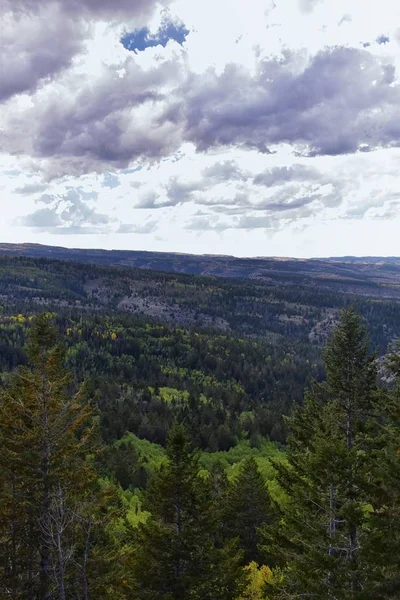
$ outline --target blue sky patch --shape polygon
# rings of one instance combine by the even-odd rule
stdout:
[[[390,38],[386,35],[381,34],[376,40],[379,45],[385,45],[390,42]]]
[[[140,171],[142,168],[142,166],[136,166],[138,167],[122,170],[121,172],[124,174],[131,174],[135,172]]]
[[[108,187],[112,189],[118,187],[121,183],[118,177],[109,172],[108,172],[104,174],[103,180],[102,187]]]
[[[153,33],[146,27],[125,33],[120,40],[122,44],[126,49],[137,53],[145,50],[146,48],[153,47],[160,45],[164,47],[166,46],[169,40],[173,40],[182,45],[186,40],[187,36],[190,32],[182,22],[174,22],[166,20],[162,23],[157,31]]]

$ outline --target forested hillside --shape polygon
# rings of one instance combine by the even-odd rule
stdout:
[[[86,329],[84,317],[78,325],[53,314],[3,316],[3,374],[0,395],[0,596],[5,598],[31,600],[107,599],[136,600],[264,600],[305,598],[351,600],[399,598],[400,547],[399,524],[400,489],[399,384],[390,390],[378,382],[376,359],[371,352],[367,333],[354,309],[345,310],[323,353],[326,380],[311,384],[304,400],[287,419],[288,441],[281,449],[261,436],[262,432],[245,428],[258,423],[259,415],[240,403],[246,395],[237,383],[211,376],[208,397],[200,390],[205,372],[190,368],[180,373],[183,382],[200,373],[199,388],[148,387],[148,395],[138,393],[135,382],[151,375],[156,363],[149,364],[147,374],[135,369],[141,358],[140,344],[152,337],[142,336],[136,348],[134,332],[140,332],[139,321],[132,324],[129,354],[112,354],[122,332],[109,316],[92,320],[92,329]],[[126,395],[107,399],[101,377],[110,366],[109,381],[118,396],[119,376],[129,381],[136,404]],[[142,330],[162,333],[147,358],[164,346],[168,357],[180,357],[169,344],[165,328],[145,323]],[[386,363],[396,379],[400,373],[398,354],[391,354]],[[232,439],[220,435],[217,418],[222,417]],[[86,335],[92,345],[79,356],[80,339]],[[217,452],[205,435],[208,425],[216,447],[232,446]],[[164,447],[143,438],[160,434]],[[222,386],[219,408],[210,400]],[[254,402],[255,407],[268,408],[268,400]],[[153,406],[164,407],[156,416],[151,420]],[[161,420],[171,407],[170,422]],[[142,429],[144,423],[153,425],[154,431]],[[124,422],[131,428],[122,435]]]
[[[368,282],[369,295],[363,290],[362,294],[350,293],[351,287],[344,293],[334,285],[329,289],[312,281],[285,273],[285,269],[277,269],[274,278],[261,282],[240,278],[226,278],[169,273],[133,268],[114,268],[41,258],[0,257],[0,299],[4,311],[39,311],[44,307],[84,309],[85,314],[92,312],[127,312],[148,317],[161,323],[216,330],[235,335],[261,337],[273,343],[288,339],[303,343],[321,344],[325,341],[341,310],[351,305],[368,321],[373,342],[383,354],[387,344],[400,336],[399,301],[395,298],[384,298],[383,288],[372,280]]]
[[[389,482],[383,481],[382,496],[374,498],[369,487],[353,493],[346,479],[354,467],[358,479],[359,452],[371,452],[382,463],[390,433],[364,427],[371,395],[379,422],[396,418],[396,400],[389,400],[395,375],[384,361],[400,336],[399,301],[278,282],[263,282],[90,265],[44,258],[2,257],[0,261],[0,365],[2,388],[0,437],[5,450],[1,464],[3,520],[1,582],[4,598],[55,599],[119,598],[129,600],[177,599],[236,600],[298,597],[296,589],[308,590],[303,577],[303,554],[314,571],[304,571],[318,598],[365,598],[352,590],[352,568],[358,572],[356,586],[373,586],[377,598],[395,597],[377,591],[380,578],[396,586],[390,568],[377,566],[368,582],[364,570],[371,567],[372,553],[360,567],[343,557],[358,553],[358,532],[373,525],[363,520],[373,507],[389,502]],[[355,451],[340,445],[346,426],[346,395],[357,384],[354,398],[367,398],[354,408]],[[323,348],[340,322],[344,309],[349,321],[324,360]],[[298,529],[298,520],[316,523],[318,553],[311,559],[306,552],[315,535],[306,528]],[[392,503],[389,516],[372,513],[384,532],[397,517]],[[347,550],[334,532],[349,527],[356,536]],[[328,555],[336,558],[334,567],[325,562],[326,526],[333,537]],[[183,525],[176,528],[173,506],[182,502]],[[366,338],[350,303],[357,309],[372,336]],[[340,588],[339,569],[350,569],[344,588]],[[374,524],[370,544],[384,544]],[[347,366],[356,369],[347,384],[341,380]],[[318,486],[304,498],[304,485]],[[342,589],[336,596],[328,591],[329,585]],[[380,391],[374,387],[379,367]],[[360,476],[373,466],[366,461]],[[346,512],[350,500],[356,513]],[[344,405],[328,404],[343,398]],[[324,473],[333,459],[332,472]],[[379,359],[369,354],[376,349]]]
[[[212,276],[247,279],[275,285],[283,284],[291,286],[301,284],[308,287],[316,287],[336,293],[354,293],[371,297],[400,298],[400,259],[396,257],[351,257],[304,259],[269,257],[242,258],[222,255],[195,255],[170,252],[166,253],[145,251],[123,250],[85,249],[48,246],[38,244],[10,244],[0,243],[0,255],[15,257],[49,258],[110,267],[126,267],[183,274]]]
[[[337,322],[341,310],[352,303],[369,324],[373,346],[383,355],[400,334],[400,317],[398,301],[345,295],[312,289],[308,286],[279,284],[267,285],[244,280],[160,273],[137,269],[120,269],[40,259],[2,257],[0,261],[0,369],[7,372],[26,362],[24,347],[31,316],[46,310],[54,312],[57,326],[67,347],[66,360],[76,382],[87,380],[101,412],[102,435],[107,442],[119,438],[127,431],[141,438],[164,445],[170,424],[177,418],[187,425],[198,447],[212,451],[227,450],[246,437],[256,446],[263,437],[282,443],[286,440],[281,414],[288,414],[293,402],[302,402],[303,392],[314,378],[321,380],[324,376],[321,354],[321,347]]]

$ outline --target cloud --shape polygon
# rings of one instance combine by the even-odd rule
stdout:
[[[352,18],[351,15],[347,14],[344,14],[338,23],[338,26],[340,26],[345,23],[350,23],[352,22]]]
[[[257,175],[254,177],[253,182],[256,185],[262,185],[268,187],[270,187],[293,181],[302,182],[320,180],[322,175],[313,167],[309,167],[301,164],[295,164],[289,167],[275,167]]]
[[[47,208],[43,208],[37,210],[32,213],[20,218],[17,224],[27,227],[40,228],[41,230],[45,230],[51,228],[57,227],[63,223],[59,215],[52,209]]]
[[[40,197],[39,202],[47,205],[47,208],[40,208],[29,214],[16,220],[18,225],[31,228],[35,228],[43,232],[66,234],[87,233],[101,233],[107,231],[112,219],[107,215],[98,212],[88,204],[98,199],[96,193],[85,192],[82,188],[68,188],[65,194],[55,195],[45,194]]]
[[[49,10],[55,5],[67,15],[75,17],[84,17],[90,20],[111,19],[117,20],[122,18],[129,19],[139,19],[144,20],[149,18],[156,5],[156,0],[114,0],[111,2],[108,0],[3,0],[4,8],[12,11],[18,14],[28,13],[32,15],[38,14],[42,9]],[[164,5],[169,5],[168,0],[160,2]]]
[[[4,112],[4,119],[7,123],[4,138],[4,148],[11,153],[30,156],[45,161],[44,166],[53,178],[67,173],[76,175],[113,168],[127,168],[133,159],[146,160],[158,159],[179,148],[181,139],[179,127],[166,121],[161,122],[160,118],[168,104],[167,92],[181,77],[179,65],[174,61],[166,61],[146,71],[128,57],[123,65],[124,73],[120,77],[115,71],[115,67],[103,65],[101,75],[92,81],[84,81],[80,74],[72,72],[59,80],[57,84],[35,96],[29,108],[10,106]]]
[[[299,2],[300,10],[305,13],[311,13],[317,5],[323,1],[324,0],[299,0]]]
[[[256,149],[267,156],[283,144],[288,144],[299,156],[338,155],[398,145],[400,141],[397,110],[400,100],[400,91],[394,67],[387,59],[378,57],[365,50],[339,46],[324,49],[307,59],[305,53],[286,50],[280,55],[257,60],[254,74],[240,64],[228,64],[220,74],[212,67],[201,73],[190,72],[189,65],[181,56],[170,54],[146,67],[129,55],[117,65],[102,65],[97,77],[88,82],[74,68],[58,78],[55,84],[35,94],[29,107],[8,106],[4,113],[6,125],[3,141],[4,149],[12,154],[32,157],[36,168],[46,171],[48,178],[115,169],[128,169],[133,160],[142,165],[170,157],[186,142],[194,144],[198,154],[220,148]],[[229,160],[204,171],[209,180],[245,180],[248,175]],[[169,198],[177,195],[172,188]]]
[[[160,208],[164,205],[162,203],[157,203],[157,200],[161,197],[158,193],[153,190],[146,190],[139,195],[139,201],[135,204],[135,208],[146,209],[155,209]],[[165,207],[165,202],[164,204]]]
[[[223,212],[231,214],[239,212],[242,212],[248,208],[253,206],[249,199],[249,193],[243,192],[237,192],[233,198],[227,196],[213,197],[205,198],[197,200],[197,204],[204,206],[213,207],[214,211],[216,207]]]
[[[194,193],[206,189],[206,185],[204,181],[199,181],[189,182],[179,181],[178,177],[172,177],[169,181],[165,187],[167,196],[174,205],[192,200]]]
[[[317,198],[312,196],[308,197],[304,197],[297,198],[284,202],[269,202],[257,207],[257,208],[274,212],[280,212],[285,211],[302,208],[308,205],[313,202]]]
[[[158,221],[154,220],[149,220],[141,225],[125,224],[121,224],[115,233],[128,234],[132,233],[135,234],[149,234],[154,232],[158,227]]]
[[[14,192],[20,194],[25,195],[31,195],[42,192],[48,187],[44,184],[38,183],[33,183],[31,184],[27,184],[22,187],[16,188]]]
[[[202,172],[203,177],[213,182],[224,182],[228,183],[232,181],[246,181],[250,175],[242,170],[234,160],[228,160],[221,162],[217,162],[213,165],[204,169]]]
[[[168,5],[170,0],[115,0],[111,3],[107,0],[3,0],[2,7],[1,63],[2,67],[0,94],[0,102],[17,94],[32,93],[39,87],[55,78],[59,72],[71,66],[74,58],[85,51],[86,42],[90,39],[93,24],[102,19],[110,23],[125,21],[138,24],[146,23],[158,5]],[[161,32],[173,34],[174,23],[166,23]],[[180,34],[176,25],[176,37]]]
[[[307,62],[301,54],[287,51],[280,57],[269,58],[259,62],[257,71],[253,77],[244,67],[230,63],[219,76],[212,67],[202,74],[192,74],[176,94],[182,100],[177,100],[185,120],[184,139],[195,144],[198,152],[204,152],[212,148],[231,145],[250,148],[258,147],[261,152],[269,146],[286,143],[294,146],[300,154],[311,156],[355,153],[361,144],[367,144],[372,148],[400,143],[400,135],[396,114],[400,96],[400,87],[395,83],[395,71],[392,65],[364,50],[340,47],[321,50]]]
[[[87,27],[83,21],[77,21],[64,14],[56,4],[49,4],[45,11],[41,5],[34,19],[29,13],[16,14],[11,12],[6,13],[2,16],[1,55],[1,63],[2,67],[0,91],[0,101],[4,101],[16,94],[34,92],[39,85],[55,77],[57,73],[71,65],[73,57],[82,50]]]
[[[215,219],[215,217],[210,218],[206,218],[199,216],[193,218],[185,227],[186,230],[193,231],[201,232],[208,231],[214,231],[221,232],[227,229],[231,229],[231,225],[227,223],[221,222]]]
[[[267,229],[272,227],[272,222],[270,217],[266,215],[267,216],[244,216],[235,224],[235,228],[240,229],[249,229],[247,230],[262,228]]]

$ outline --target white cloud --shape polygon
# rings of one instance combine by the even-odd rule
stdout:
[[[158,4],[141,0],[65,2],[61,1],[6,0],[5,73],[1,119],[3,157],[0,166],[1,211],[0,236],[5,241],[31,241],[91,247],[96,246],[250,255],[400,254],[395,227],[399,225],[398,169],[400,161],[400,128],[398,124],[400,49],[400,6],[393,0],[385,0],[365,6],[365,0],[307,0],[253,1],[251,8],[240,0],[180,0]],[[155,32],[166,15],[181,21],[190,32],[182,47],[174,41],[134,54],[120,44],[121,33],[146,26]],[[29,7],[30,13],[15,13],[21,6]]]

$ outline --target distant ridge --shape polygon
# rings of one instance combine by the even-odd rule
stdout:
[[[197,255],[173,252],[161,252],[126,250],[83,249],[27,243],[13,244],[1,243],[0,248],[0,255],[39,258],[76,262],[111,267],[135,268],[174,273],[248,279],[271,284],[275,282],[293,284],[317,285],[328,289],[371,296],[400,298],[400,257],[353,257],[349,256],[324,258],[259,257],[245,258],[223,255]]]

